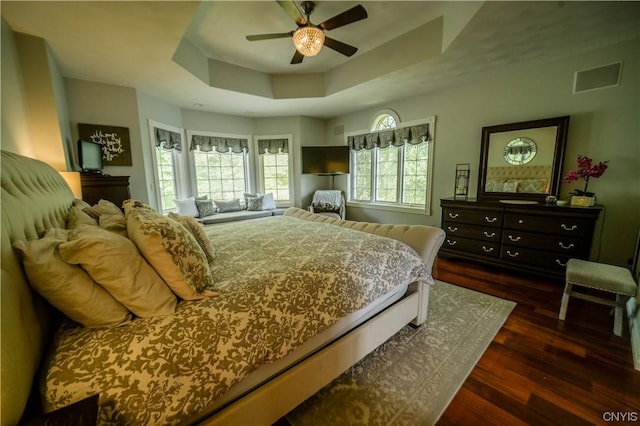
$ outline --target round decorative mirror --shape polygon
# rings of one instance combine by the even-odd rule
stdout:
[[[522,165],[528,163],[535,157],[537,148],[535,143],[532,139],[525,137],[518,137],[513,139],[507,143],[504,149],[504,158],[510,165]]]

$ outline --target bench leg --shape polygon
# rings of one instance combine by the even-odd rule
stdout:
[[[622,336],[622,326],[624,314],[624,307],[627,297],[620,294],[616,294],[616,305],[614,309],[614,334],[617,336]]]
[[[572,284],[568,283],[566,283],[563,294],[561,304],[559,315],[559,319],[564,321],[565,320],[567,308],[572,288]]]

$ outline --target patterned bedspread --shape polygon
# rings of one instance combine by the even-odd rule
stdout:
[[[289,217],[274,217],[213,226],[206,229],[217,252],[211,271],[222,296],[203,300],[179,302],[175,315],[135,320],[119,328],[87,329],[65,322],[56,334],[52,351],[45,362],[41,390],[47,411],[61,407],[96,393],[100,395],[100,424],[179,424],[210,406],[233,385],[259,366],[283,357],[311,337],[335,323],[341,317],[365,306],[400,283],[431,282],[429,272],[413,249],[397,241],[327,224],[311,222]]]

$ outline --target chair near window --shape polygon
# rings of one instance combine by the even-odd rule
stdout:
[[[345,204],[346,204],[344,195],[341,190],[317,190],[314,194],[312,202],[308,209],[310,212],[339,219],[345,219],[346,211]]]

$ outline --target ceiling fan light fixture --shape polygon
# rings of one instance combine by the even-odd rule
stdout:
[[[293,43],[298,52],[305,56],[314,56],[318,54],[322,48],[325,40],[325,34],[321,29],[311,26],[305,26],[307,27],[302,27],[295,31],[293,35]]]

